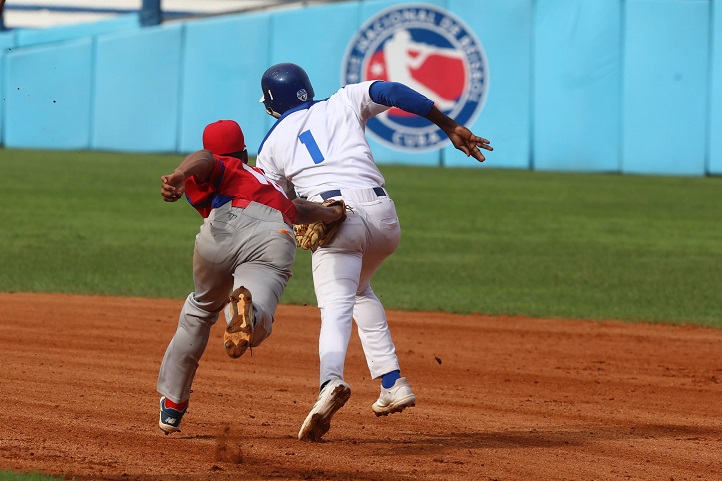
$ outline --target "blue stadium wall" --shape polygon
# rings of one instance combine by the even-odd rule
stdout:
[[[378,162],[416,165],[696,176],[722,174],[722,0],[426,0],[460,17],[481,41],[488,60],[490,80],[487,101],[470,129],[492,140],[495,150],[484,164],[477,164],[450,147],[421,153],[400,152],[370,139]],[[243,126],[252,155],[273,122],[259,103],[261,74],[273,63],[288,61],[303,65],[313,80],[317,98],[326,98],[342,85],[340,71],[349,42],[361,26],[378,11],[407,2],[377,1],[351,1],[291,9],[203,18],[141,28],[136,14],[98,23],[0,33],[0,143],[8,148],[187,153],[201,147],[201,131],[207,123],[220,118],[237,120]]]

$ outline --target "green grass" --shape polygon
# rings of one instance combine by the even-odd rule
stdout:
[[[722,179],[551,173],[509,170],[430,168],[382,166],[389,190],[396,203],[402,226],[402,245],[377,273],[372,284],[387,308],[571,318],[687,323],[722,327]],[[177,155],[138,155],[109,153],[0,150],[3,184],[0,194],[0,291],[60,292],[130,296],[184,298],[192,288],[191,261],[193,242],[202,219],[187,203],[165,204],[160,197],[160,176],[171,171],[182,158]],[[307,252],[299,251],[292,280],[281,302],[296,304],[315,304]]]
[[[60,480],[65,478],[44,476],[44,475],[37,473],[20,473],[0,472],[0,481],[55,481]]]

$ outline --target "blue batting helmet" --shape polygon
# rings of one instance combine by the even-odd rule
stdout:
[[[313,100],[314,91],[308,76],[300,66],[292,63],[280,63],[269,68],[263,75],[261,81],[263,96],[260,101],[264,103],[267,113],[278,119],[284,112],[305,102]]]

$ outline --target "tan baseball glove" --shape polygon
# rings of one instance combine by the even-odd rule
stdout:
[[[300,224],[294,225],[294,233],[298,246],[305,250],[314,250],[320,247],[323,247],[330,243],[336,235],[341,225],[346,220],[346,210],[350,209],[341,198],[327,201],[321,204],[328,207],[338,205],[342,206],[342,215],[336,220],[328,224],[321,222],[310,224]]]

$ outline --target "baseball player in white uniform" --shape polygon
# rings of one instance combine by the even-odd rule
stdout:
[[[325,100],[313,101],[314,91],[306,72],[296,64],[282,63],[270,67],[262,77],[263,102],[268,113],[278,119],[260,145],[256,163],[268,177],[299,197],[318,202],[341,197],[351,209],[337,235],[330,244],[313,252],[312,263],[314,286],[322,321],[319,342],[320,370],[320,395],[301,427],[298,439],[317,441],[329,430],[332,416],[350,398],[351,388],[344,380],[344,364],[354,319],[372,379],[381,379],[381,394],[371,408],[379,416],[401,411],[416,404],[416,398],[406,378],[401,376],[399,364],[383,307],[371,288],[371,279],[383,261],[395,251],[400,242],[400,224],[383,176],[376,165],[365,135],[366,121],[393,106],[429,119],[446,133],[456,148],[479,161],[485,160],[480,149],[493,150],[488,140],[479,137],[434,107],[434,102],[402,84],[393,82],[371,81],[347,85]]]

